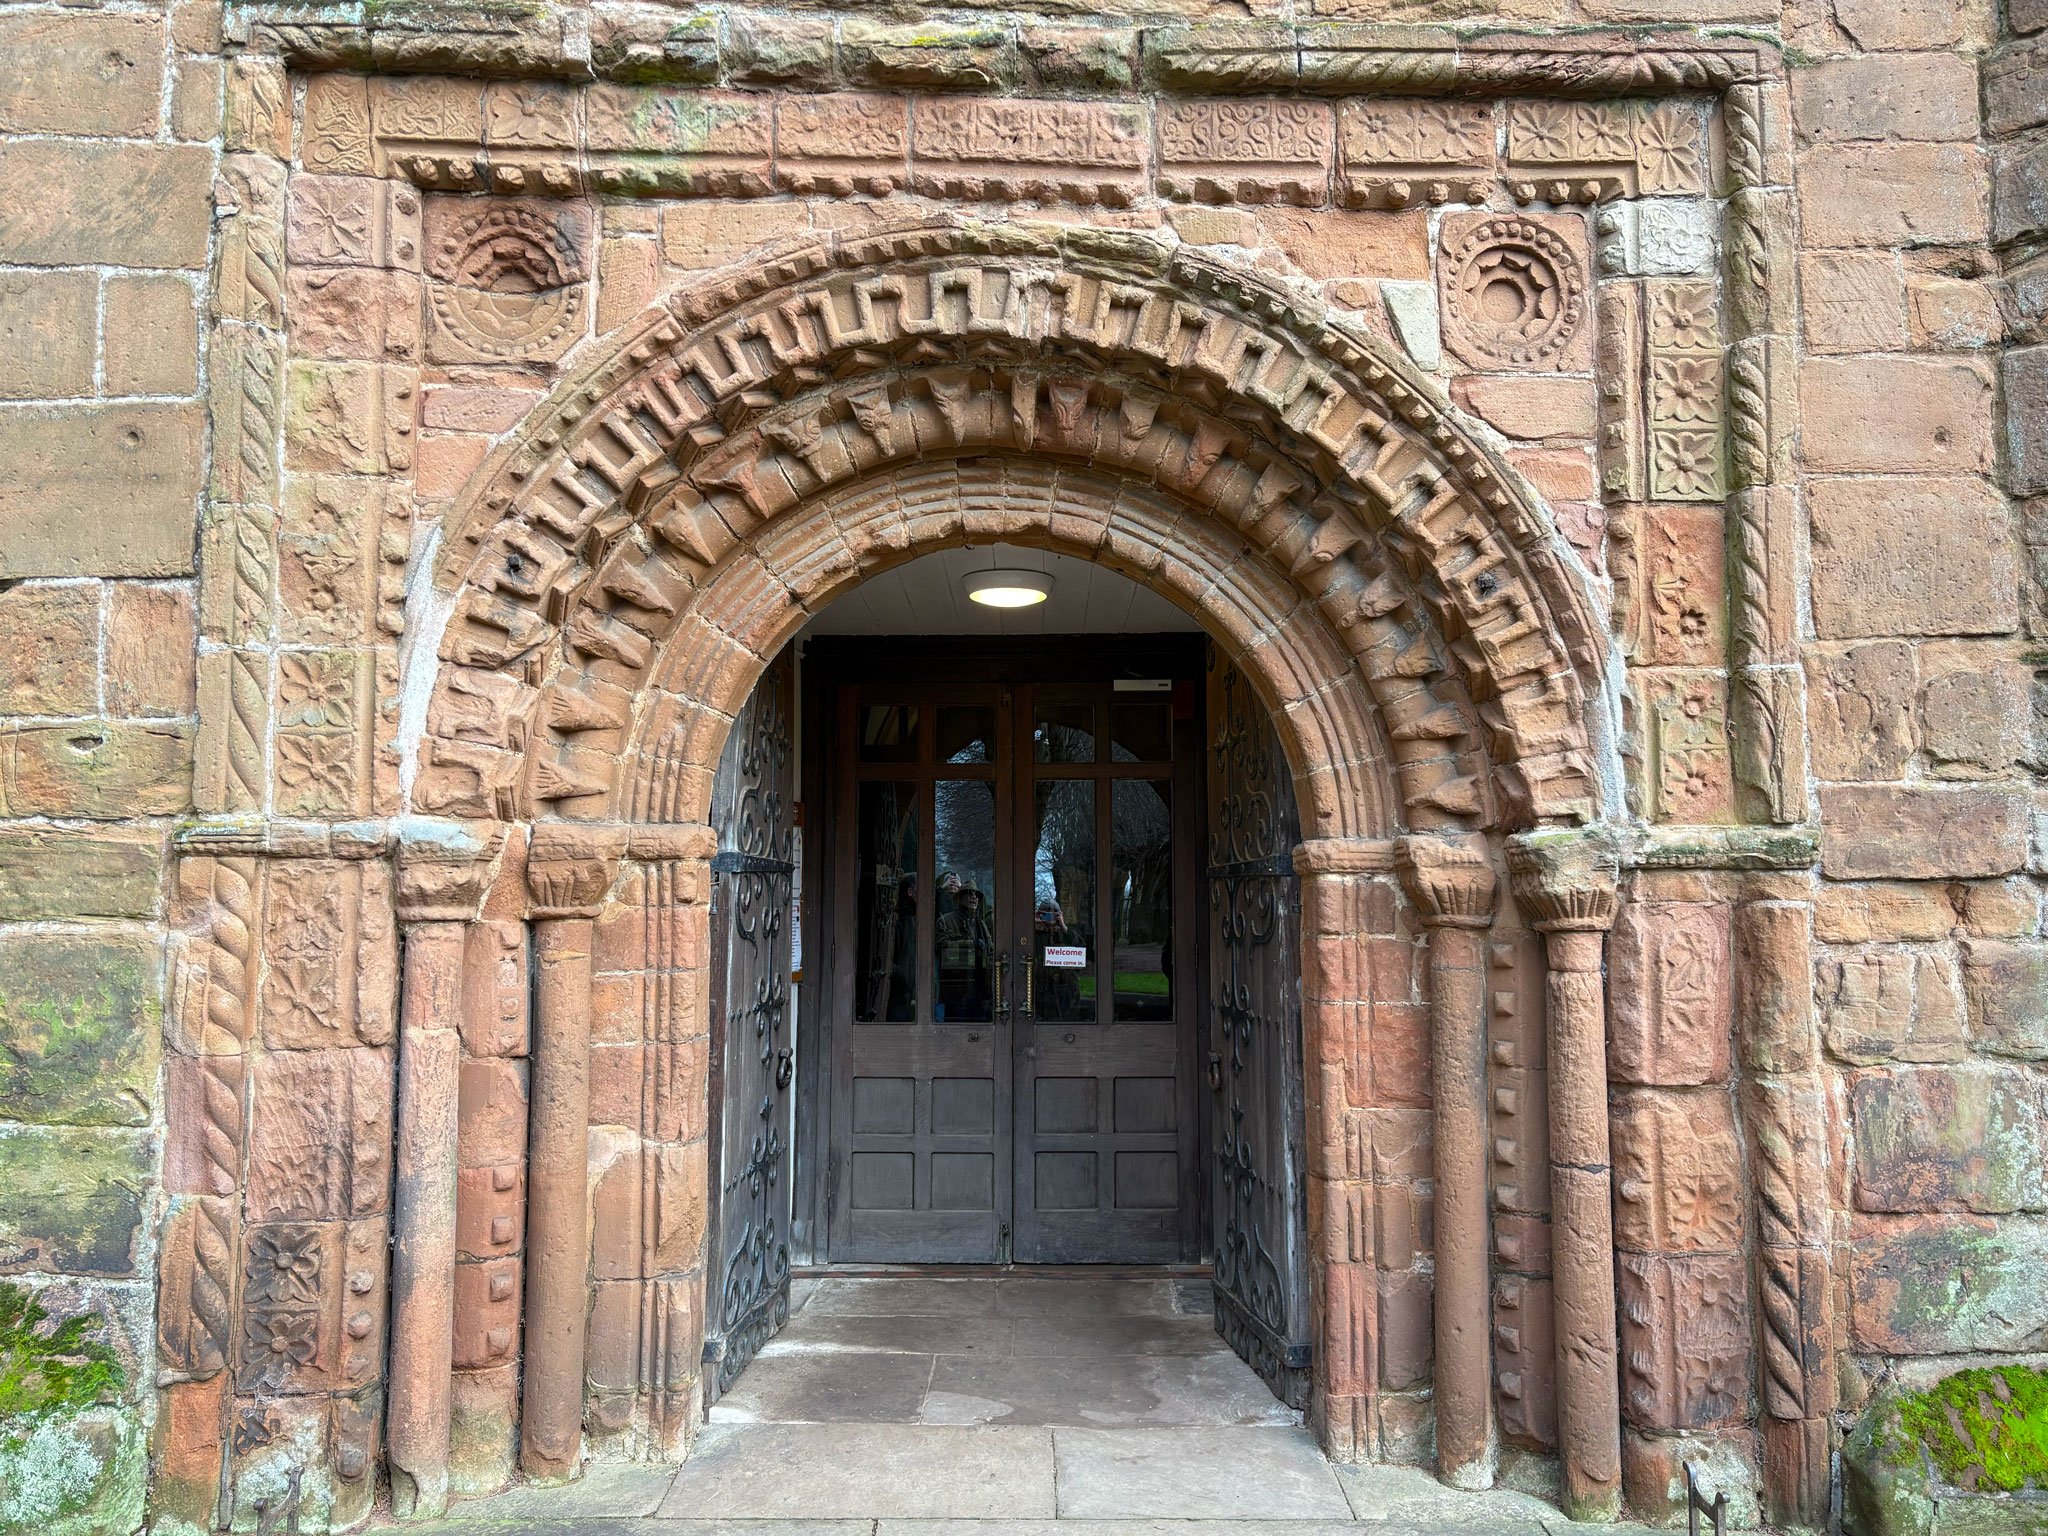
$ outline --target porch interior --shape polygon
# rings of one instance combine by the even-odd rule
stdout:
[[[593,1465],[570,1487],[527,1487],[457,1506],[444,1526],[406,1528],[417,1536],[491,1536],[492,1528],[586,1536],[675,1536],[758,1530],[766,1536],[1038,1536],[1038,1532],[1202,1536],[1224,1532],[1449,1531],[1496,1536],[1591,1536],[1531,1491],[1450,1491],[1420,1467],[1330,1464],[1302,1423],[1215,1334],[1207,1279],[1173,1272],[1033,1273],[1010,1269],[968,1275],[828,1273],[795,1281],[791,1320],[715,1406],[684,1466]]]

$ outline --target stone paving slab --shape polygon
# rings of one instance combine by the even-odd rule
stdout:
[[[1055,1429],[1060,1516],[1079,1518],[1348,1519],[1352,1511],[1332,1470],[1304,1428],[1219,1428]]]
[[[523,1484],[499,1494],[455,1502],[447,1516],[449,1524],[592,1520],[651,1516],[665,1497],[677,1471],[674,1467],[637,1464],[593,1463],[574,1482],[553,1486]]]
[[[912,1518],[1050,1517],[1055,1513],[1052,1435],[1045,1429],[875,1424],[712,1424],[705,1428],[658,1511],[665,1517]]]

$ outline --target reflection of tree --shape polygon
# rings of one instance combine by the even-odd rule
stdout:
[[[912,786],[871,782],[861,786],[859,926],[859,971],[865,993],[856,1016],[864,1020],[910,1021],[915,1018],[916,918],[916,797]]]
[[[1119,944],[1159,944],[1170,939],[1171,882],[1172,878],[1171,822],[1167,784],[1149,781],[1119,780],[1113,786],[1112,819],[1113,862],[1116,884],[1112,899],[1114,931]]]

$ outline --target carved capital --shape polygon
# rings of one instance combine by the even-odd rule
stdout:
[[[494,825],[451,822],[410,824],[402,832],[396,859],[396,905],[399,921],[407,926],[432,922],[461,922],[473,919],[491,874],[492,863],[502,841],[502,829]]]
[[[626,841],[624,828],[563,823],[547,823],[534,827],[529,844],[526,867],[531,916],[538,918],[595,917],[616,874]]]
[[[1415,836],[1402,839],[1396,849],[1397,868],[1403,885],[1420,909],[1426,926],[1485,928],[1493,922],[1497,892],[1497,877],[1481,839]]]
[[[1606,931],[1613,926],[1618,912],[1618,850],[1610,834],[1597,830],[1582,832],[1537,832],[1515,836],[1507,844],[1507,858],[1515,900],[1525,918],[1539,931]]]

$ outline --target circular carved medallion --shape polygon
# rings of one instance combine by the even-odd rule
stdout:
[[[1563,240],[1546,228],[1521,218],[1490,219],[1470,231],[1451,252],[1444,277],[1449,338],[1460,353],[1476,363],[1522,365],[1546,363],[1563,352],[1579,329],[1585,308],[1585,277],[1578,258]]]
[[[433,285],[433,302],[439,322],[465,346],[496,357],[528,357],[551,350],[581,323],[584,296],[573,237],[549,218],[528,208],[497,206],[464,218],[443,240],[434,267],[446,276]]]

